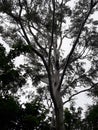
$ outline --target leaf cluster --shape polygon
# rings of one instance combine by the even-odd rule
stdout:
[[[4,97],[1,97],[0,95],[0,127],[3,129],[1,130],[12,129],[18,130],[16,129],[27,130],[27,129],[30,130],[34,129],[38,130],[38,129],[42,130],[47,128],[48,130],[49,128],[49,124],[47,119],[46,118],[47,112],[48,112],[44,105],[42,103],[35,99],[30,103],[28,103],[24,104],[24,108],[19,104],[17,100],[12,97],[8,95]]]
[[[12,59],[10,58],[13,58],[8,56],[10,55],[6,53],[5,49],[1,43],[0,45],[0,93],[2,96],[2,93],[8,93],[9,90],[13,91],[11,92],[16,92],[19,87],[23,87],[21,86],[26,83],[26,82],[19,69],[16,69],[13,62],[12,63]]]

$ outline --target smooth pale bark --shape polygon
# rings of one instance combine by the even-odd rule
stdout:
[[[56,46],[54,46],[54,50],[55,62],[55,72],[54,70],[55,74],[53,75],[51,76],[53,76],[52,79],[53,79],[52,82],[52,86],[53,88],[52,89],[55,102],[54,104],[55,112],[55,117],[56,119],[55,120],[56,130],[65,130],[64,125],[64,119],[63,110],[63,106],[62,97],[59,89],[58,88],[60,80],[60,75],[58,66],[59,62],[59,52],[58,54]]]

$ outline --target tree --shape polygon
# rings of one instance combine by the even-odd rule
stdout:
[[[66,130],[77,130],[75,129],[79,130],[77,129],[81,130],[82,122],[81,112],[83,112],[81,110],[83,109],[79,107],[77,110],[76,110],[74,106],[71,104],[72,105],[69,110],[67,107],[64,112],[64,116],[65,118],[64,123],[65,121],[65,126]]]
[[[90,130],[88,129],[93,130],[97,130],[98,128],[98,104],[90,106],[89,105],[87,112],[86,110],[85,120],[84,118],[85,126],[84,124],[85,128],[85,129]]]
[[[6,53],[6,50],[2,44],[0,44],[0,96],[4,96],[8,94],[10,93],[8,92],[16,93],[18,89],[22,87],[22,84],[23,86],[26,82],[26,81],[18,68],[15,68],[15,66],[13,62],[12,63],[13,56],[11,56],[11,54],[12,50],[10,53]]]
[[[1,24],[1,35],[5,41],[7,43],[13,46],[16,45],[14,53],[20,52],[17,49],[18,47],[23,50],[22,46],[28,47],[28,55],[25,50],[21,52],[26,54],[32,62],[30,70],[27,74],[32,77],[32,82],[38,81],[41,82],[44,78],[44,82],[46,82],[46,88],[48,91],[52,100],[53,105],[55,113],[56,130],[65,130],[64,126],[63,109],[63,104],[71,100],[74,96],[78,94],[89,90],[98,85],[98,83],[94,82],[97,75],[94,71],[97,71],[95,66],[96,64],[93,58],[97,47],[96,43],[97,43],[98,36],[96,28],[98,22],[94,22],[94,20],[89,17],[92,14],[97,10],[97,6],[98,0],[84,0],[76,2],[76,6],[72,10],[68,4],[71,0],[62,1],[58,0],[49,0],[51,1],[43,0],[28,0],[30,1],[24,0],[0,0],[0,6],[1,18],[0,16]],[[65,58],[62,55],[62,48],[61,50],[62,45],[70,44],[66,42],[66,38],[71,39],[72,43],[70,49],[70,51]],[[92,67],[87,71],[85,69],[83,65],[84,64],[83,59],[91,59],[91,63]],[[76,92],[76,88],[81,86],[88,87],[83,90]],[[70,20],[70,26],[66,27],[68,17]],[[63,96],[66,100],[68,94],[68,99],[65,101],[63,101]],[[91,28],[89,27],[90,23],[93,23]],[[7,25],[5,29],[6,22],[8,26]],[[5,18],[5,21],[2,20]]]
[[[16,129],[16,125],[18,121],[21,109],[21,107],[17,101],[12,97],[10,96],[6,96],[4,97],[0,96],[0,128],[2,128],[2,130],[12,129]]]
[[[30,103],[28,103],[24,104],[24,109],[19,103],[15,97],[8,95],[4,97],[0,96],[0,128],[2,128],[2,130],[14,130],[12,129],[19,130],[33,130],[33,129],[37,130],[50,129],[49,120],[48,118],[46,119],[48,111],[45,107],[37,98],[35,99]]]
[[[41,130],[45,129],[49,130],[50,129],[49,120],[47,115],[48,113],[48,109],[46,109],[44,105],[37,99],[34,100],[30,103],[23,104],[25,105],[25,108],[24,108],[22,113],[20,117],[20,121],[19,123],[22,129],[25,130],[33,130],[33,129],[37,130]]]

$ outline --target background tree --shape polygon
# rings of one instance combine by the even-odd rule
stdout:
[[[75,130],[78,129],[76,130],[80,129],[81,130],[82,122],[82,115],[81,117],[82,108],[79,107],[79,109],[78,107],[76,111],[76,109],[72,104],[69,110],[67,107],[64,112],[64,116],[65,120],[64,119],[65,125],[66,130]]]
[[[89,105],[87,112],[86,110],[86,115],[84,120],[83,121],[83,125],[84,129],[90,130],[89,129],[93,130],[97,130],[98,128],[98,124],[97,126],[98,122],[97,124],[98,120],[98,104],[90,106]]]
[[[12,58],[11,53],[9,54],[10,53],[6,53],[6,51],[3,45],[1,43],[0,45],[0,96],[4,96],[11,93],[12,92],[13,94],[17,92],[18,89],[22,87],[22,84],[23,86],[26,82],[26,81],[21,72],[18,68],[15,68],[15,66],[13,62],[12,63],[13,57]]]
[[[29,0],[31,1],[23,0],[0,0],[0,6],[1,18],[0,16],[1,24],[1,35],[4,41],[10,45],[15,47],[13,54],[20,54],[20,52],[24,54],[29,58],[31,63],[30,66],[25,67],[25,72],[26,72],[25,76],[30,76],[34,85],[35,81],[39,81],[39,84],[43,79],[46,84],[45,87],[48,91],[52,100],[53,105],[55,113],[56,130],[64,130],[63,108],[63,104],[69,101],[76,95],[80,93],[92,89],[96,85],[97,87],[98,82],[95,82],[97,75],[96,63],[94,58],[97,46],[96,47],[97,39],[97,31],[96,26],[97,22],[96,22],[88,16],[93,14],[97,9],[97,5],[98,1],[94,0],[77,1],[76,6],[72,10],[68,4],[71,0],[66,1],[52,0],[49,1],[45,0]],[[62,54],[62,46],[69,43],[66,42],[66,38],[71,39],[70,51],[65,58]],[[91,67],[87,72],[84,66],[86,64],[83,62],[83,58],[91,60]],[[77,87],[82,88],[80,87],[85,87],[85,90],[77,91]],[[21,51],[18,48],[24,49],[24,47],[28,47],[27,51]],[[70,21],[70,26],[66,27],[68,18]],[[90,28],[89,26],[92,22],[92,26]],[[63,96],[66,101],[63,101]],[[26,70],[30,70],[29,72]]]
[[[20,118],[21,120],[20,119],[20,124],[23,130],[33,130],[33,129],[37,130],[41,130],[45,129],[49,130],[50,128],[49,122],[50,124],[49,118],[47,114],[48,114],[48,109],[46,109],[44,105],[39,101],[40,100],[36,98],[36,99],[31,102],[32,103],[27,103],[25,104],[25,108],[23,110],[22,114]]]
[[[48,115],[48,111],[45,107],[38,99],[34,99],[31,103],[28,103],[24,104],[24,107],[21,106],[15,97],[10,96],[6,95],[8,96],[2,97],[0,95],[0,128],[2,128],[2,130],[11,130],[15,129],[16,130],[21,130],[19,129],[24,130],[41,130],[45,129],[50,130],[50,123],[47,113]]]
[[[4,97],[0,96],[0,128],[2,128],[2,130],[15,129],[16,129],[16,127],[18,123],[19,116],[21,108],[21,107],[17,101],[12,97],[10,96],[6,96]]]

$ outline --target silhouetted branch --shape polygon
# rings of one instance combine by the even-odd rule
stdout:
[[[89,88],[82,90],[78,92],[77,92],[69,97],[69,99],[62,103],[65,104],[70,101],[71,101],[73,97],[78,95],[79,94],[90,90],[96,86],[97,84],[98,86],[98,83],[95,84]]]
[[[86,17],[82,23],[77,37],[75,41],[69,54],[65,63],[65,66],[63,71],[62,74],[60,82],[58,89],[59,90],[60,90],[62,83],[62,82],[64,78],[65,72],[70,62],[70,59],[75,49],[76,45],[77,45],[81,34],[84,26],[88,18],[91,13],[92,10],[95,5],[92,5],[94,6],[90,6],[92,7],[90,8]]]

